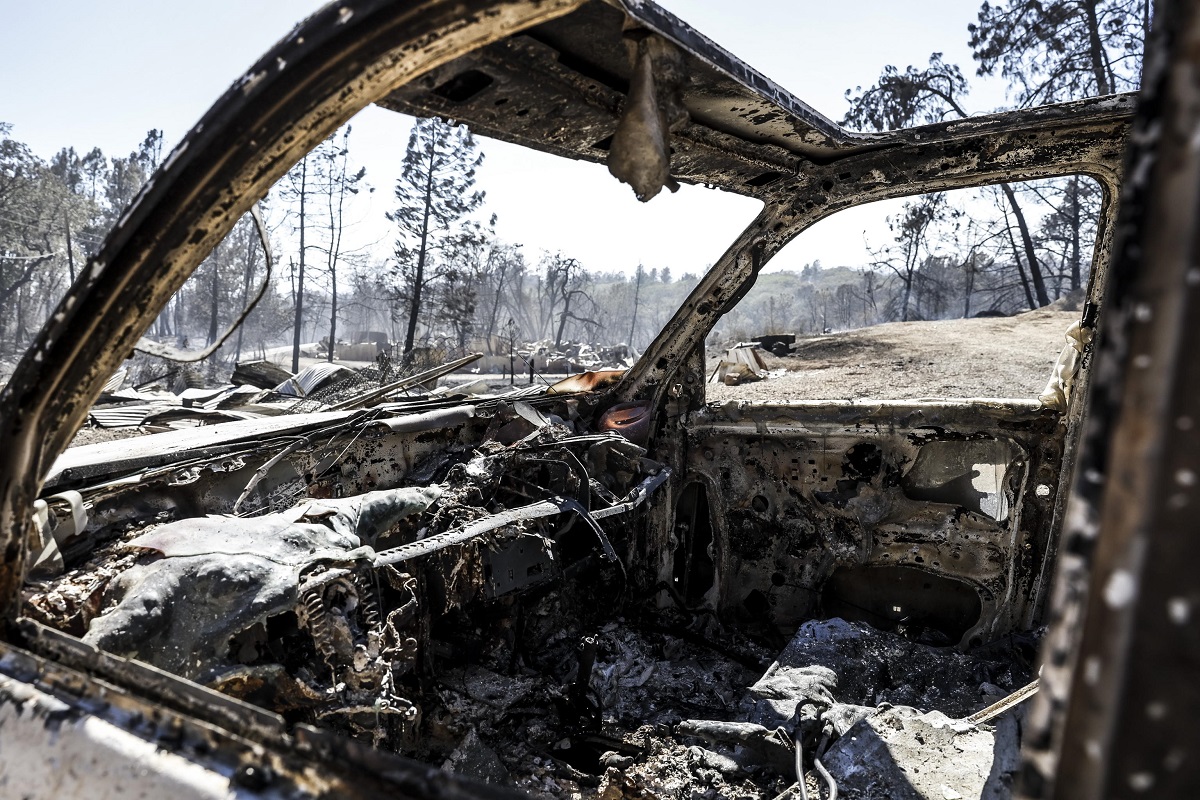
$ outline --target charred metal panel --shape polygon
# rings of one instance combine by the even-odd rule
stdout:
[[[1030,719],[1023,787],[1029,797],[1195,797],[1200,786],[1196,717],[1199,712],[1200,620],[1194,565],[1200,557],[1196,520],[1197,422],[1200,418],[1200,281],[1197,227],[1200,211],[1200,12],[1195,3],[1158,3],[1129,155],[1129,180],[1123,198],[1086,422],[1070,497],[1053,600],[1051,628],[1043,652],[1042,685]]]
[[[983,609],[979,594],[971,583],[945,577],[918,566],[844,566],[832,573],[822,587],[821,606],[824,616],[852,621],[861,621],[881,630],[899,631],[909,637],[936,643],[961,641],[978,623]]]
[[[515,793],[478,784],[393,755],[367,750],[330,733],[299,729],[290,734],[260,710],[171,676],[71,645],[55,646],[55,632],[43,633],[26,624],[27,634],[62,661],[75,662],[68,667],[8,644],[0,644],[0,715],[5,733],[6,764],[26,768],[5,770],[5,792],[31,798],[90,797],[128,797],[132,789],[146,796],[214,798],[266,796],[300,798],[403,796],[457,800],[519,797]],[[136,694],[118,685],[140,670],[143,681]],[[95,678],[96,662],[109,662],[107,679]],[[142,693],[154,696],[153,702],[140,697]]]
[[[304,497],[341,497],[397,487],[418,479],[425,482],[456,453],[481,440],[495,408],[475,414],[471,406],[455,420],[442,413],[438,419],[450,424],[411,432],[395,430],[369,418],[309,432],[305,438],[266,439],[249,443],[238,439],[197,450],[175,448],[172,433],[145,440],[142,455],[126,464],[107,462],[104,481],[88,484],[80,476],[97,471],[101,465],[86,464],[59,473],[57,487],[67,482],[79,488],[89,508],[88,527],[63,545],[68,560],[134,526],[213,514],[254,514],[285,509]],[[209,426],[207,433],[215,442],[224,426]],[[234,423],[238,431],[252,429],[255,423]],[[394,427],[406,417],[386,417]],[[138,469],[143,462],[155,466]],[[157,452],[148,447],[158,443]]]
[[[365,412],[330,427],[300,425],[291,441],[214,440],[187,451],[57,475],[90,501],[90,532],[125,540],[66,542],[66,567],[90,558],[87,568],[28,585],[29,607],[62,629],[100,641],[209,683],[226,697],[23,620],[18,629],[31,646],[76,668],[59,667],[5,645],[1,650],[0,712],[27,701],[34,726],[90,714],[135,736],[191,760],[252,791],[471,797],[471,786],[295,721],[316,722],[392,750],[421,748],[432,761],[460,740],[438,673],[486,656],[517,685],[532,664],[564,734],[602,723],[602,706],[589,707],[597,637],[564,638],[605,622],[630,599],[671,598],[694,623],[714,622],[697,608],[766,632],[849,607],[914,639],[970,646],[1036,620],[1057,519],[1064,454],[1080,418],[1031,403],[985,402],[705,408],[700,343],[717,318],[748,291],[762,267],[791,238],[831,213],[870,201],[945,189],[1079,173],[1097,178],[1113,207],[1131,99],[1113,97],[866,136],[843,131],[671,16],[648,3],[551,0],[398,3],[353,0],[325,8],[264,57],[187,136],[85,270],[0,396],[0,550],[0,609],[11,615],[25,554],[29,513],[43,478],[107,378],[171,295],[244,210],[312,146],[368,102],[465,120],[480,132],[574,158],[606,161],[614,147],[652,174],[639,193],[682,179],[761,198],[766,207],[704,279],[614,393],[462,407],[434,425]],[[401,485],[429,487],[423,511],[337,547],[308,547],[294,526],[355,527],[336,503],[289,504]],[[1145,297],[1146,315],[1128,299],[1117,322],[1155,322],[1149,350],[1166,365],[1178,355],[1189,273],[1177,258]],[[1172,453],[1175,485],[1168,491],[1136,430],[1123,441],[1143,471],[1113,493],[1137,510],[1138,490],[1162,500],[1164,527],[1180,530],[1194,476],[1183,454]],[[1183,535],[1165,544],[1136,533],[1100,556],[1119,568],[1142,541],[1165,552],[1155,604],[1147,631],[1187,625],[1191,598],[1170,563],[1189,554]],[[1092,602],[1127,637],[1137,591],[1117,569]],[[268,607],[237,603],[270,583],[232,565],[258,554],[286,573]],[[1121,678],[1120,660],[1100,663],[1094,696],[1086,660],[1075,703],[1110,697]],[[1138,640],[1184,678],[1191,639]],[[615,140],[618,123],[638,105],[658,134]],[[1092,613],[1085,643],[1106,654],[1121,652]],[[1149,788],[1159,775],[1131,756],[1130,787]],[[160,635],[167,622],[214,624],[188,636]],[[1094,395],[1102,425],[1117,419],[1112,396]],[[650,681],[653,669],[610,686],[613,693]],[[1107,240],[1102,235],[1090,298],[1096,300]],[[1174,388],[1179,409],[1197,397],[1189,382]],[[1095,487],[1080,482],[1085,509],[1097,509]],[[1162,442],[1170,414],[1157,414],[1151,432]],[[1169,210],[1195,217],[1194,196],[1187,198]],[[298,518],[249,516],[283,506]],[[1196,166],[1181,155],[1182,173],[1196,187]],[[166,757],[152,764],[168,782],[174,768]],[[276,712],[248,709],[233,698],[251,698]],[[141,591],[154,575],[171,591]],[[543,651],[574,655],[569,669]],[[662,486],[657,508],[639,508]],[[1087,707],[1068,723],[1090,725]]]
[[[1005,133],[1009,120],[1023,118],[1029,130],[998,145],[1007,152],[1027,148],[1043,138],[1032,129],[1074,126],[1083,119],[1129,115],[1128,100],[1076,103],[1022,111],[1019,117],[996,115],[884,133],[858,133],[845,130],[665,10],[639,0],[592,0],[573,12],[448,63],[388,96],[379,105],[416,116],[438,116],[468,124],[476,133],[571,158],[604,163],[630,91],[635,61],[629,54],[630,31],[660,37],[682,50],[685,80],[680,92],[688,123],[672,126],[670,176],[766,200],[792,194],[807,183],[801,174],[812,166],[836,163],[851,155],[939,141],[958,142],[957,155],[987,152],[978,146],[985,134]],[[928,166],[910,165],[911,179],[930,179],[952,167],[942,157]]]
[[[451,62],[387,97],[379,105],[416,116],[438,116],[467,123],[476,133],[576,159],[605,162],[635,73],[627,48],[630,32],[653,35],[680,46],[682,65],[681,103],[687,123],[672,127],[670,176],[682,181],[714,185],[733,192],[756,196],[769,184],[789,173],[796,158],[825,160],[843,151],[871,146],[877,136],[849,133],[667,12],[649,3],[610,4],[593,0],[575,12]]]
[[[976,616],[966,627],[951,626],[950,644],[986,641],[1018,628],[1030,602],[1037,597],[1038,566],[1047,547],[1064,431],[1056,413],[1039,410],[1035,403],[989,404],[966,401],[956,404],[917,404],[877,407],[820,406],[715,408],[693,415],[688,431],[687,476],[713,487],[714,558],[718,589],[709,604],[731,619],[788,627],[823,613],[820,596],[830,576],[849,568],[906,568],[928,573],[930,593],[946,590],[945,602],[954,605],[965,586],[978,597]],[[898,579],[897,593],[910,592],[909,583]],[[907,610],[915,604],[906,599],[896,604]]]

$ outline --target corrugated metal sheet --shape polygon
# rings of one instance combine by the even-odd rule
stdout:
[[[260,394],[262,390],[249,385],[237,386],[224,386],[220,392],[202,403],[202,407],[208,410],[235,407],[248,401],[250,397]]]
[[[209,424],[221,422],[257,419],[262,415],[251,412],[233,410],[172,407],[159,407],[145,416],[146,423],[165,424],[182,421],[191,421],[203,424]]]
[[[543,384],[534,384],[521,387],[517,387],[496,396],[508,399],[539,396],[545,393],[548,387]]]
[[[115,406],[94,407],[88,416],[91,424],[104,428],[114,428],[135,427],[150,423],[166,424],[172,421],[189,420],[207,423],[241,420],[258,419],[262,414],[247,411],[199,407],[185,407],[171,403],[156,403]]]
[[[178,396],[184,406],[195,405],[201,405],[232,388],[232,384],[215,388],[188,388],[181,392]]]
[[[94,425],[104,428],[113,428],[136,427],[142,425],[149,413],[161,409],[161,405],[140,404],[137,405],[94,407],[89,414],[89,421]]]
[[[123,385],[128,375],[128,368],[122,368],[112,375],[108,381],[106,382],[102,391],[105,393],[110,393],[118,391]]]
[[[353,374],[353,370],[336,363],[325,362],[305,368],[294,376],[278,386],[275,391],[281,394],[299,397],[305,397],[331,380],[346,376]]]

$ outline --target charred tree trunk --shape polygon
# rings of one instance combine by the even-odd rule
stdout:
[[[565,330],[565,326],[568,318],[569,306],[569,299],[562,312],[556,334],[554,345],[555,350],[559,350],[561,347],[561,341]]]
[[[1001,187],[1014,213],[1021,236],[1030,278],[1036,298],[1036,304],[1030,299],[1031,308],[1037,308],[1050,304],[1043,277],[1036,254],[1036,250],[1023,212],[1010,185],[1004,182]]]
[[[335,356],[334,352],[336,344],[336,339],[338,300],[336,271],[331,271],[331,308],[330,323],[329,346],[327,356],[327,362],[333,362]]]
[[[1028,277],[1021,261],[1020,255],[1016,241],[1013,235],[1011,225],[1006,225],[1006,229],[1009,238],[1014,260],[1023,289],[1030,309],[1039,307],[1035,303]]]
[[[1096,10],[1097,0],[1084,0],[1083,6],[1087,22],[1089,42],[1089,55],[1093,73],[1097,86],[1097,94],[1102,96],[1109,94],[1113,91],[1101,38]]]
[[[421,236],[410,304],[410,310],[404,350],[405,362],[411,362],[419,313],[421,307],[425,265],[426,264],[429,224],[432,202],[434,163],[434,146],[431,140],[430,147],[430,163],[426,184],[424,209]]]
[[[219,267],[220,247],[213,254],[210,288],[209,328],[205,345],[210,345],[216,341],[218,335],[219,313],[220,272]]]
[[[299,359],[302,330],[302,324],[305,262],[306,251],[305,238],[305,213],[307,166],[307,154],[301,163],[301,177],[299,219],[300,223],[299,232],[299,261],[295,301],[295,314],[293,338],[292,372],[296,374],[299,370]]]
[[[491,342],[491,338],[494,332],[497,315],[501,297],[503,291],[508,265],[507,259],[502,257],[499,269],[495,293],[487,327],[485,334],[485,341],[487,345],[489,353],[492,353]],[[489,255],[489,259],[493,256]]]
[[[253,270],[254,262],[254,251],[255,243],[252,237],[248,242],[248,247],[246,257],[246,264],[244,275],[242,301],[243,308],[249,301],[249,293]],[[238,331],[236,343],[234,360],[235,364],[240,360],[242,351],[243,337],[245,322],[238,326]]]
[[[640,289],[643,275],[643,271],[640,264],[637,269],[635,280],[635,292],[631,324],[628,345],[635,348],[634,340],[638,313],[640,301]]]
[[[966,277],[964,295],[964,306],[963,319],[970,318],[971,302],[976,272],[976,252],[973,248],[968,256],[965,266]]]
[[[176,337],[182,337],[184,333],[183,320],[183,303],[186,287],[186,283],[176,292],[173,311],[174,317],[174,330]]]

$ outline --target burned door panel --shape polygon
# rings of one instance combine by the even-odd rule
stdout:
[[[909,499],[954,505],[1002,523],[1008,520],[1015,494],[1012,483],[1020,484],[1019,460],[1024,454],[1012,441],[988,437],[974,440],[933,440],[921,445],[911,466],[901,478],[900,485]]]
[[[1037,594],[1035,566],[1045,545],[1064,430],[1057,414],[1040,410],[1035,403],[985,403],[963,402],[865,406],[714,407],[694,416],[688,434],[687,479],[711,486],[717,588],[705,601],[725,617],[787,628],[811,617],[841,614],[849,605],[859,608],[857,617],[881,626],[964,644],[989,640],[1019,625],[1026,606]]]
[[[983,610],[978,591],[970,583],[936,574],[917,566],[884,566],[848,566],[838,569],[826,580],[821,593],[821,605],[824,615],[852,621],[861,621],[881,630],[899,630],[933,644],[948,645],[958,643],[978,622]]]

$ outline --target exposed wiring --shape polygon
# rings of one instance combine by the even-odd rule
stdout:
[[[796,785],[798,788],[799,795],[801,800],[807,800],[807,795],[803,765],[803,757],[801,739],[797,735],[794,740],[795,754]]]
[[[837,785],[834,779],[819,759],[814,758],[814,762],[815,768],[825,781],[828,791],[828,796],[825,800],[836,800],[838,794]]]

